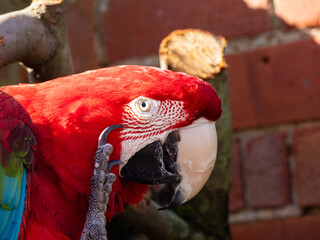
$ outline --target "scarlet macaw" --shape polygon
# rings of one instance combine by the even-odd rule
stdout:
[[[34,125],[37,147],[33,170],[28,171],[29,181],[21,183],[27,186],[25,204],[22,219],[19,235],[21,239],[79,239],[85,223],[90,191],[90,181],[94,167],[93,157],[95,153],[98,136],[106,127],[120,124],[124,127],[111,131],[107,140],[114,148],[109,160],[119,160],[124,164],[113,167],[112,171],[118,178],[113,184],[106,215],[110,219],[114,214],[123,210],[124,205],[138,203],[147,188],[146,184],[169,183],[175,185],[175,193],[167,208],[180,204],[194,197],[201,189],[209,177],[215,163],[217,143],[214,124],[221,114],[221,103],[215,91],[210,85],[199,79],[185,74],[162,70],[157,68],[137,66],[120,66],[96,70],[57,79],[43,83],[2,87],[1,90],[14,97],[26,110],[30,115]],[[4,149],[9,151],[3,144],[3,125],[0,125],[0,139]],[[35,145],[34,139],[28,135],[27,141],[31,147]],[[8,190],[1,188],[0,197],[6,196]],[[22,118],[23,122],[32,130],[33,128],[29,121]],[[2,114],[0,120],[9,118]],[[30,156],[33,148],[28,147]],[[30,165],[30,157],[25,162]],[[0,228],[5,228],[1,221]],[[21,118],[18,114],[15,118]],[[4,174],[0,172],[0,178]],[[15,189],[19,190],[19,185]]]

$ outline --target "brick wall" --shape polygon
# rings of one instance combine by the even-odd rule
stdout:
[[[320,24],[320,0],[312,0],[173,0],[69,0],[67,19],[69,40],[76,72],[110,65],[132,63],[158,66],[157,51],[160,41],[173,30],[185,28],[199,28],[227,37],[229,44],[226,50],[234,135],[232,173],[232,185],[230,195],[230,222],[234,240],[253,239],[320,239],[320,143],[320,32],[317,28]],[[15,64],[0,70],[0,79],[26,79],[24,75]],[[9,7],[3,0],[0,4],[0,9],[12,10],[12,0]]]

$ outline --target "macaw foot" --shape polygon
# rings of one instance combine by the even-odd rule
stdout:
[[[107,129],[101,133],[99,140],[98,147],[94,159],[94,168],[93,175],[91,179],[91,192],[89,200],[89,205],[86,220],[83,231],[81,235],[81,240],[107,240],[106,221],[105,212],[106,214],[107,207],[109,200],[109,195],[112,189],[112,185],[116,179],[116,176],[110,172],[111,167],[122,162],[118,161],[112,161],[108,163],[110,154],[112,153],[113,149],[112,145],[108,144],[105,144],[107,135],[114,127],[112,126]]]

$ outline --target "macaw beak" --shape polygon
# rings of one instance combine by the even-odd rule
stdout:
[[[175,130],[170,132],[162,144],[160,140],[152,142],[140,150],[128,160],[126,164],[121,167],[120,172],[120,177],[145,184],[151,184],[170,183],[175,187],[175,191],[170,203],[160,209],[165,209],[179,205],[191,199],[200,191],[207,181],[214,167],[217,150],[217,139],[215,126],[214,122],[201,118],[186,127]]]

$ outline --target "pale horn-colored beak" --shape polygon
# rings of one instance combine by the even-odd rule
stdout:
[[[189,126],[179,129],[180,138],[180,142],[178,142],[178,154],[177,159],[178,173],[181,177],[181,180],[177,186],[173,197],[169,205],[168,205],[160,209],[165,209],[179,205],[189,200],[199,193],[209,178],[211,174],[215,164],[217,152],[217,137],[216,133],[215,122],[209,121],[203,118],[202,117]]]

